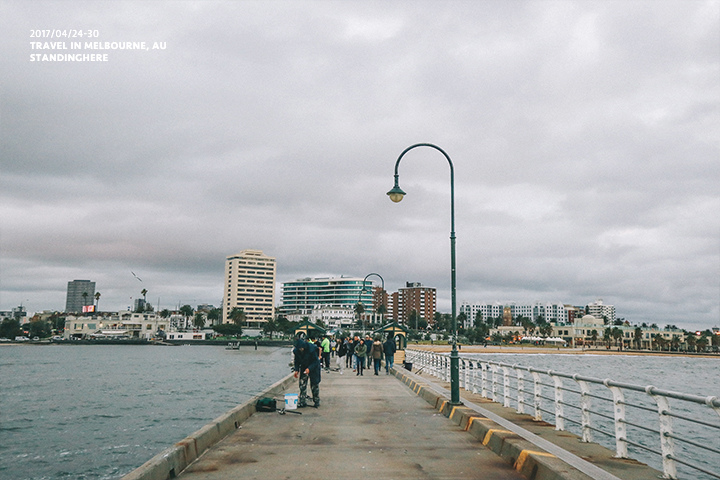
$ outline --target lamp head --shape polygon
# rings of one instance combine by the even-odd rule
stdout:
[[[406,193],[401,189],[396,181],[395,185],[387,194],[393,202],[397,203],[401,201]]]

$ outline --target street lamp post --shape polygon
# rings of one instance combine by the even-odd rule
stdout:
[[[379,279],[380,277],[383,292],[385,291],[384,282],[384,281],[383,277],[376,273],[371,273],[367,275],[366,276],[363,281],[363,291],[365,287],[365,281],[366,283],[368,277],[373,276],[373,275],[378,277]],[[382,313],[381,315],[381,325],[382,323]],[[371,288],[371,292],[372,294],[372,290]]]
[[[445,151],[436,145],[428,143],[419,143],[406,148],[400,155],[396,161],[394,173],[394,187],[387,194],[393,202],[397,203],[401,201],[406,193],[399,186],[399,175],[398,170],[400,162],[404,155],[409,151],[418,147],[429,147],[438,151],[444,155],[448,162],[450,169],[451,218],[451,230],[450,234],[451,256],[451,284],[452,306],[452,347],[450,359],[451,363],[451,405],[460,405],[459,386],[459,357],[457,347],[457,328],[456,305],[456,267],[455,244],[456,240],[455,233],[454,202],[454,168],[451,159]]]
[[[384,292],[384,281],[383,277],[376,273],[371,273],[367,275],[366,275],[364,279],[363,280],[362,287],[358,295],[358,304],[362,303],[361,302],[361,298],[362,294],[366,289],[365,283],[366,283],[368,277],[374,275],[380,278],[380,279],[382,283],[382,288]],[[363,330],[365,330],[364,323],[363,321]],[[372,294],[372,290],[370,290],[371,292]]]

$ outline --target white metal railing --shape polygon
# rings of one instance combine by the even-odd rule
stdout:
[[[678,479],[678,464],[711,477],[720,479],[720,474],[710,470],[700,458],[715,458],[714,466],[720,464],[720,418],[720,399],[714,396],[704,397],[659,389],[653,386],[642,386],[602,379],[492,361],[460,358],[460,387],[511,408],[513,403],[518,413],[530,413],[536,421],[544,420],[554,423],[556,430],[566,430],[566,424],[579,430],[584,442],[594,442],[594,433],[604,438],[614,438],[616,457],[628,459],[628,447],[660,456],[665,479]],[[419,350],[408,349],[405,353],[406,362],[412,363],[415,372],[428,374],[449,382],[450,368],[448,355]],[[526,381],[532,384],[532,394],[526,386]],[[551,396],[545,392],[549,388],[552,392]],[[687,455],[693,449],[695,454]]]

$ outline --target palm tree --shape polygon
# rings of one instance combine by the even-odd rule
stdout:
[[[214,308],[209,311],[207,315],[207,319],[210,321],[211,325],[213,325],[217,324],[221,316],[221,310],[218,308]]]
[[[607,347],[609,347],[612,339],[612,329],[606,327],[605,329],[604,327],[603,339]]]
[[[597,330],[593,329],[591,333],[591,339],[593,343],[593,346],[595,346],[598,338],[598,334]]]
[[[642,328],[640,327],[636,327],[634,331],[634,340],[636,344],[636,348],[639,350],[641,349],[642,337]]]
[[[694,333],[690,333],[686,335],[686,342],[688,346],[688,350],[690,351],[694,351],[696,350],[697,340],[698,340],[695,334]]]
[[[664,337],[660,334],[655,334],[653,338],[654,338],[654,342],[657,346],[660,351],[662,351],[667,342],[666,341]]]
[[[83,306],[87,305],[87,299],[89,295],[87,292],[83,292],[82,294],[83,300]]]
[[[474,321],[474,326],[477,327],[484,324],[483,316],[481,311],[478,311],[476,314]]]
[[[96,292],[94,296],[95,298],[95,308],[97,312],[98,310],[99,300],[101,296],[101,294],[100,292]]]
[[[195,315],[193,320],[193,324],[196,328],[201,329],[204,327],[205,323],[205,319],[204,315],[200,312],[197,312]]]
[[[231,312],[229,318],[237,325],[243,326],[246,322],[247,316],[242,307],[234,307]]]
[[[384,322],[383,321],[383,317],[387,312],[387,308],[385,304],[383,303],[377,308],[377,312],[380,316],[381,320],[381,326]]]
[[[365,310],[364,306],[361,302],[357,302],[354,309],[355,312],[358,316],[358,325],[362,324],[364,330],[364,320],[362,320],[362,316]]]
[[[618,340],[620,340],[620,350],[622,350],[622,338],[623,334],[622,330],[616,327],[612,329],[612,333],[611,334],[615,341],[616,345],[618,344]]]
[[[182,315],[183,315],[185,324],[183,327],[185,329],[188,323],[188,318],[192,316],[194,312],[193,308],[189,305],[187,304],[182,306],[179,310]]]
[[[277,331],[277,324],[275,320],[271,319],[267,321],[263,325],[262,329],[263,333],[264,333],[269,336],[270,339],[272,339],[272,336],[275,331]]]

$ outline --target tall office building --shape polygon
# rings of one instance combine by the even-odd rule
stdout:
[[[94,304],[95,286],[95,282],[91,282],[90,280],[75,280],[68,282],[65,313],[81,313],[83,310],[83,306]]]
[[[247,249],[236,255],[227,257],[225,265],[225,286],[223,306],[223,323],[232,323],[231,314],[235,307],[242,308],[246,316],[247,326],[254,327],[260,327],[264,322],[273,319],[275,296],[276,259],[263,254],[261,250],[253,250]]]

